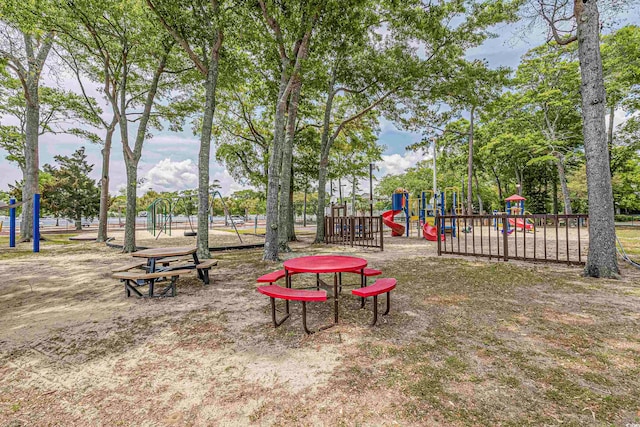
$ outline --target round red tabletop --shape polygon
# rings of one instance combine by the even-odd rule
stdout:
[[[321,255],[319,256],[308,256],[291,259],[284,262],[284,267],[288,272],[295,273],[327,273],[348,272],[356,270],[361,270],[367,266],[367,260],[361,258],[345,256]]]

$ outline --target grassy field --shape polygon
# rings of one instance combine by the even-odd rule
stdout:
[[[390,315],[382,317],[378,326],[370,328],[371,302],[364,311],[345,289],[340,301],[340,325],[307,337],[302,331],[300,304],[292,303],[292,318],[275,330],[270,322],[269,299],[255,292],[255,278],[281,265],[262,262],[260,250],[218,253],[219,265],[212,273],[212,285],[205,288],[193,276],[181,277],[176,298],[150,301],[124,297],[121,285],[110,277],[110,268],[130,262],[128,256],[94,243],[57,244],[45,241],[43,253],[0,259],[0,323],[0,425],[342,425],[403,425],[606,426],[640,422],[640,272],[623,265],[622,280],[601,280],[581,277],[581,269],[562,266],[434,257],[432,243],[402,238],[385,240],[385,252],[352,252],[350,248],[310,245],[310,238],[295,244],[289,257],[328,252],[366,257],[370,265],[399,280]],[[332,316],[332,302],[308,304],[310,327],[326,324]],[[621,236],[631,246],[640,236],[633,229]],[[310,285],[314,277],[295,276],[294,286]],[[353,275],[345,283],[358,282]]]

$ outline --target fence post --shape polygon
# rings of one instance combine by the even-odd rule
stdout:
[[[350,225],[350,244],[353,248],[354,245],[355,235],[355,218],[356,217],[352,216],[348,218]]]
[[[507,214],[503,214],[502,216],[503,226],[502,230],[503,238],[503,251],[504,261],[507,262],[508,260],[508,235],[509,237],[507,225],[508,223],[508,218]],[[514,233],[517,232],[514,228]]]
[[[384,229],[382,220],[382,216],[380,215],[378,218],[378,226],[380,234],[380,250],[383,251],[384,249],[383,239],[384,233]]]

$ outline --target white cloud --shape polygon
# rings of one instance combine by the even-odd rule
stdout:
[[[410,151],[402,154],[382,155],[382,164],[380,164],[380,169],[381,175],[394,174],[401,174],[407,169],[416,166],[418,162],[431,158],[426,153]]]
[[[149,170],[145,176],[145,182],[140,188],[144,190],[152,188],[156,191],[171,191],[182,190],[196,187],[198,183],[197,166],[193,163],[191,159],[175,162],[167,158],[165,158]]]

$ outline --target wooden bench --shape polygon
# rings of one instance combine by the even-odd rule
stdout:
[[[282,319],[278,320],[276,318],[275,299],[282,299],[288,301],[302,301],[302,318],[304,331],[308,334],[314,333],[308,329],[306,318],[306,302],[326,301],[327,297],[325,290],[303,290],[287,288],[276,285],[258,286],[257,291],[270,297],[272,320],[275,328],[281,325],[284,321],[288,319],[290,315],[287,303],[286,310],[285,315]],[[325,327],[319,329],[325,329]]]
[[[374,326],[377,322],[378,313],[377,306],[377,299],[378,295],[385,293],[387,294],[387,305],[386,310],[382,315],[388,315],[390,308],[390,292],[396,287],[397,281],[395,278],[383,278],[378,280],[370,286],[352,290],[352,294],[364,298],[373,296],[374,301],[373,302],[374,306],[373,310],[374,314],[373,320],[370,326]]]
[[[218,262],[217,260],[212,259],[208,259],[196,265],[196,269],[200,272],[201,272],[203,281],[206,286],[210,283],[209,275],[209,271],[212,267],[217,266]]]
[[[175,286],[178,278],[180,275],[189,273],[191,271],[184,269],[182,270],[175,270],[151,273],[127,271],[113,273],[113,277],[120,280],[124,283],[126,296],[130,298],[131,292],[135,293],[138,297],[144,297],[144,295],[138,291],[137,287],[147,285],[149,286],[148,297],[165,297],[170,290],[171,296],[176,296],[176,290]],[[154,294],[155,280],[164,277],[170,277],[170,284],[162,290],[158,295]]]

